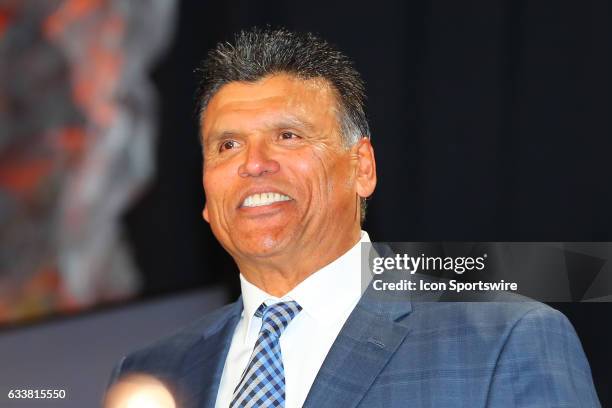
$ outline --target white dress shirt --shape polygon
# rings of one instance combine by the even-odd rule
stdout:
[[[332,345],[345,322],[362,295],[361,274],[361,242],[370,242],[368,234],[362,230],[360,241],[342,256],[311,275],[280,299],[268,294],[246,280],[241,273],[240,278],[244,308],[239,322],[234,332],[232,342],[224,366],[216,402],[216,408],[228,408],[231,402],[234,390],[246,368],[255,345],[262,322],[260,318],[255,316],[255,312],[262,303],[272,304],[281,301],[294,300],[302,307],[301,311],[290,323],[280,338],[280,343],[285,375],[285,408],[302,407],[317,374]]]

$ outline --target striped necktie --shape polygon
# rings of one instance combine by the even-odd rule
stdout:
[[[285,378],[279,339],[283,332],[291,321],[302,309],[296,301],[278,302],[269,306],[264,303],[259,307],[255,315],[262,318],[262,326],[255,346],[246,369],[239,383],[234,392],[230,408],[252,408],[285,407]]]

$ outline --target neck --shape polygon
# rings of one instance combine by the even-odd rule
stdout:
[[[262,259],[235,259],[242,275],[251,283],[271,295],[277,297],[282,297],[315,272],[339,258],[355,245],[360,239],[360,227],[346,235],[344,239],[335,238],[331,243],[324,240],[314,243],[308,248],[302,248],[295,252],[289,251]]]

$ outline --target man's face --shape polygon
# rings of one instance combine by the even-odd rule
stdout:
[[[264,258],[282,254],[297,262],[305,249],[342,239],[359,230],[359,202],[360,184],[356,175],[359,160],[355,152],[357,148],[347,149],[342,144],[338,123],[336,96],[326,81],[320,79],[302,80],[285,74],[266,77],[255,83],[232,82],[222,87],[210,101],[203,115],[202,130],[204,150],[203,182],[207,200],[203,214],[222,245],[238,260]]]

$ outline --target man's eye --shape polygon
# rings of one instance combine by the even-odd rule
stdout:
[[[283,140],[297,139],[301,137],[292,132],[283,132],[280,134],[280,138]]]
[[[226,140],[228,141],[224,141],[220,146],[219,151],[223,151],[235,148],[239,146],[239,145],[236,141],[232,140]]]

